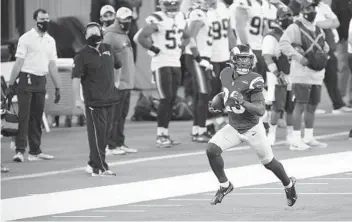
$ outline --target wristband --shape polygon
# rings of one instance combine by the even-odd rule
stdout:
[[[155,53],[156,54],[158,54],[160,51],[160,49],[156,47],[153,45],[152,45],[149,50]]]

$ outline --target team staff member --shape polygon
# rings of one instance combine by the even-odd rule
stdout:
[[[18,43],[16,55],[16,61],[13,67],[9,83],[8,96],[13,97],[15,90],[14,85],[18,77],[20,79],[16,88],[18,100],[18,116],[19,120],[18,133],[16,137],[16,154],[12,159],[17,162],[24,162],[23,155],[27,146],[27,135],[29,144],[29,152],[28,161],[34,161],[44,159],[46,160],[53,159],[53,156],[42,153],[40,146],[42,133],[41,124],[45,101],[46,89],[46,76],[49,72],[55,87],[55,103],[58,103],[60,99],[60,86],[57,67],[56,64],[57,54],[55,41],[47,32],[48,25],[50,20],[48,12],[43,9],[37,9],[33,14],[33,18],[36,22],[36,26],[21,36]]]
[[[109,5],[106,5],[102,7],[100,11],[100,20],[102,24],[102,28],[104,32],[105,30],[105,29],[114,23],[115,19],[115,10],[113,6]]]
[[[118,70],[115,85],[118,89],[117,94],[120,102],[115,106],[113,126],[108,142],[107,155],[112,154],[118,155],[128,153],[136,153],[137,149],[130,148],[125,145],[124,125],[129,110],[130,100],[130,91],[134,88],[135,80],[135,67],[133,57],[133,50],[128,34],[132,20],[132,11],[128,8],[122,7],[117,10],[115,23],[107,28],[104,35],[104,43],[110,44],[113,48],[114,56],[120,60],[122,64],[121,70]]]
[[[113,118],[114,106],[118,100],[116,90],[114,83],[114,68],[117,69],[121,67],[120,63],[115,56],[111,46],[101,43],[103,36],[102,27],[97,23],[89,23],[86,27],[84,34],[88,44],[76,54],[72,71],[73,89],[76,107],[80,108],[86,113],[88,137],[90,152],[88,164],[86,171],[93,176],[101,175],[106,176],[113,176],[117,175],[110,171],[105,159],[105,148],[107,144],[108,134],[111,129],[111,123]],[[80,84],[82,84],[84,103],[81,99],[80,94]]]
[[[325,40],[325,32],[314,23],[317,12],[315,8],[317,4],[310,0],[302,0],[301,5],[301,13],[297,20],[285,30],[280,40],[280,48],[283,53],[292,59],[291,61],[290,72],[292,83],[292,91],[295,98],[295,105],[293,113],[293,125],[294,129],[290,149],[293,150],[305,150],[314,147],[326,148],[328,144],[317,141],[313,135],[313,130],[315,117],[315,113],[317,106],[320,102],[321,96],[321,86],[324,78],[325,68],[328,58],[329,47]],[[301,125],[303,112],[305,122],[304,139],[301,138]]]

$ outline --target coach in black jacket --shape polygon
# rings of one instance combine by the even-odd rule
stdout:
[[[76,106],[85,112],[87,120],[87,127],[90,152],[88,164],[86,171],[94,176],[102,175],[111,176],[116,175],[110,171],[105,159],[105,150],[108,140],[108,135],[111,130],[114,110],[114,106],[118,101],[115,85],[114,70],[121,67],[120,63],[115,56],[113,51],[110,45],[102,43],[103,35],[101,26],[97,23],[89,23],[85,30],[85,34],[88,44],[81,50],[77,54],[74,59],[74,63],[72,71],[73,88]],[[82,84],[84,104],[80,96],[80,84]]]

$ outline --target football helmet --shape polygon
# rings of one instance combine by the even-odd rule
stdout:
[[[180,9],[180,0],[160,0],[160,8],[167,16],[172,17],[172,18],[176,16]]]
[[[214,7],[214,4],[216,8],[216,4],[217,0],[191,0],[191,8],[196,9],[200,9],[206,11],[211,7]]]
[[[235,74],[243,75],[247,74],[251,71],[254,66],[254,55],[249,46],[247,45],[238,45],[232,49],[230,54],[231,56],[231,60],[233,67],[235,70]],[[234,78],[236,77],[235,75]]]

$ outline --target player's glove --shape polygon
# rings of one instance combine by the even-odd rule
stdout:
[[[7,88],[5,93],[6,93],[7,98],[12,99],[16,92],[15,93],[15,89],[14,85],[9,85],[8,88]]]
[[[276,78],[277,76],[278,85],[287,85],[288,83],[286,79],[286,74],[280,71],[280,72],[277,73]]]
[[[231,92],[231,97],[235,102],[237,105],[242,105],[244,103],[244,99],[242,94],[240,92],[236,91],[235,90],[232,94]]]
[[[210,100],[208,104],[208,109],[210,113],[216,113],[214,114],[218,113],[222,113],[224,111],[221,109],[216,109],[212,106],[212,102]]]
[[[160,53],[160,49],[157,47],[153,45],[152,45],[149,50],[148,52],[151,56],[155,56],[159,54]]]
[[[211,71],[213,70],[213,66],[209,61],[205,59],[201,59],[201,62],[200,60],[199,65],[205,69],[205,70],[209,70]]]

